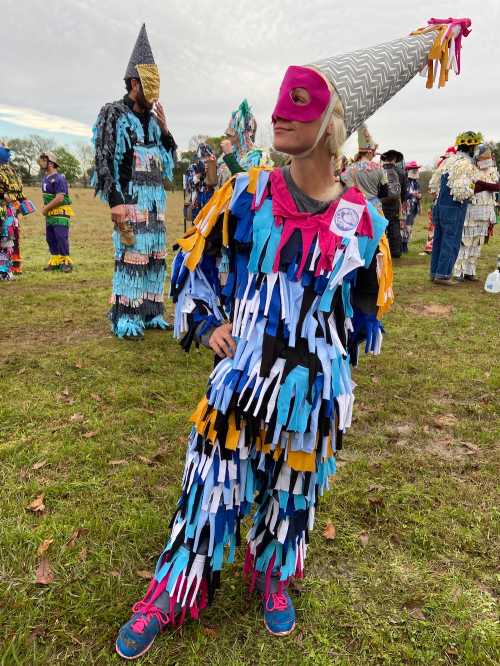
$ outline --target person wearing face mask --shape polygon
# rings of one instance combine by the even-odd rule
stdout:
[[[402,232],[402,252],[407,254],[409,244],[411,237],[415,220],[421,211],[421,190],[419,176],[420,165],[415,161],[406,163],[405,168],[407,174],[406,191],[406,215]]]
[[[488,183],[480,179],[478,170],[473,161],[474,151],[484,141],[480,132],[467,131],[460,134],[456,140],[457,154],[449,156],[435,172],[430,183],[430,190],[436,192],[436,197],[432,212],[432,217],[435,227],[430,267],[430,278],[436,285],[453,286],[460,283],[452,279],[452,273],[460,249],[463,229],[468,206],[474,195],[484,191],[499,191],[499,184]]]
[[[474,195],[468,205],[463,230],[460,248],[453,272],[455,279],[460,282],[465,281],[477,281],[476,272],[482,246],[487,236],[490,225],[495,222],[495,192],[484,190]],[[474,162],[477,168],[476,179],[488,183],[495,184],[499,183],[499,174],[493,161],[491,147],[481,143],[474,152]]]
[[[92,182],[96,193],[109,205],[114,229],[115,267],[110,317],[114,334],[120,338],[139,341],[143,338],[145,329],[165,329],[169,327],[164,317],[164,293],[166,245],[165,220],[166,198],[164,179],[171,179],[176,150],[176,144],[168,128],[164,110],[159,101],[160,79],[144,24],[141,29],[125,74],[126,95],[121,100],[107,104],[101,110],[94,127],[95,169]]]
[[[22,181],[11,162],[11,152],[6,144],[0,142],[0,280],[12,280],[15,275],[22,272],[22,262],[20,246],[20,223],[23,217],[33,212],[35,208],[32,202],[24,196]]]
[[[143,598],[134,605],[132,618],[121,628],[116,643],[117,653],[129,660],[144,655],[160,632],[197,616],[213,600],[224,564],[233,562],[240,540],[244,517],[252,514],[252,524],[247,536],[244,569],[250,588],[260,594],[264,625],[273,636],[288,636],[296,626],[296,614],[288,586],[293,577],[302,578],[319,497],[327,490],[335,468],[335,455],[352,420],[354,384],[350,372],[362,341],[367,353],[380,353],[383,331],[380,318],[393,301],[390,251],[384,233],[387,222],[356,187],[343,188],[331,165],[340,158],[343,142],[367,119],[427,64],[431,53],[446,68],[449,48],[460,43],[458,35],[467,34],[470,21],[450,19],[395,42],[286,69],[272,117],[275,149],[291,156],[289,165],[280,169],[253,168],[230,179],[201,210],[192,229],[180,240],[172,276],[172,290],[176,304],[175,333],[185,350],[205,339],[217,358],[204,396],[192,416],[181,493],[153,578]]]
[[[233,112],[228,126],[224,134],[225,138],[221,141],[221,149],[222,153],[217,162],[218,186],[221,187],[231,176],[257,166],[273,166],[268,152],[255,146],[255,141],[257,129],[257,122],[248,101],[244,99],[237,109]]]
[[[187,169],[183,181],[185,206],[187,210],[187,215],[185,215],[185,232],[186,230],[186,222],[194,220],[203,206],[207,203],[213,194],[217,183],[217,173],[216,158],[211,147],[207,143],[201,142],[196,151],[196,159]]]

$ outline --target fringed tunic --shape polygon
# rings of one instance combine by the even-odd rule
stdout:
[[[230,321],[237,348],[233,358],[218,359],[207,385],[207,391],[191,418],[193,426],[189,439],[181,495],[164,551],[159,558],[154,578],[140,606],[143,610],[156,603],[164,607],[166,593],[176,622],[182,622],[188,612],[194,618],[218,588],[222,564],[234,561],[242,518],[252,513],[244,566],[251,585],[268,594],[303,574],[309,534],[313,527],[318,498],[324,493],[335,470],[335,455],[351,422],[354,399],[351,367],[362,340],[368,353],[379,353],[383,330],[379,319],[392,303],[392,271],[385,232],[386,221],[354,187],[313,213],[299,209],[283,170],[253,169],[230,180],[201,211],[192,230],[179,242],[180,250],[173,264],[172,291],[176,306],[175,333],[186,351],[222,322]],[[359,293],[359,284],[371,284],[363,273],[373,275],[375,287],[368,295]]]

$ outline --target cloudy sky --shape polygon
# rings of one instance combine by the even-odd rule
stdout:
[[[169,124],[181,148],[186,148],[192,134],[221,134],[232,111],[246,95],[259,121],[261,142],[269,141],[271,113],[281,78],[288,64],[298,64],[401,37],[425,23],[432,16],[471,16],[474,30],[464,43],[462,76],[451,75],[446,89],[426,91],[424,78],[417,77],[369,120],[370,129],[382,148],[397,147],[409,158],[428,163],[464,129],[481,129],[487,138],[500,140],[500,41],[498,35],[500,20],[500,0],[358,0],[350,2],[335,0],[254,0],[245,3],[240,0],[60,0],[2,0],[2,66],[0,70],[0,136],[20,136],[32,133],[49,135],[69,144],[87,139],[100,106],[123,95],[123,75],[141,23],[145,20],[162,79],[161,99],[166,108]],[[348,152],[355,150],[350,141]]]

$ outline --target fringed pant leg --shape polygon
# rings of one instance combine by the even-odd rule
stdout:
[[[254,492],[254,476],[253,467],[243,451],[224,452],[223,457],[218,444],[212,445],[194,429],[190,436],[183,478],[182,494],[170,525],[170,535],[164,550],[158,560],[154,577],[141,604],[145,608],[156,602],[164,604],[164,594],[168,594],[170,613],[176,624],[184,622],[187,614],[196,619],[201,611],[212,599],[220,583],[220,574],[224,562],[232,563],[240,540],[240,520],[250,509]]]
[[[113,331],[118,337],[131,336],[142,336],[146,326],[163,327],[163,288],[165,276],[165,249],[166,243],[164,221],[157,219],[156,213],[149,213],[148,221],[138,220],[131,220],[130,224],[134,235],[133,245],[124,245],[118,229],[113,232],[113,240],[115,251],[115,270],[113,280],[112,307],[109,315],[112,322]]]

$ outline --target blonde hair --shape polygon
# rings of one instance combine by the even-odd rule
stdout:
[[[327,139],[327,143],[332,159],[336,161],[342,157],[342,148],[347,138],[347,133],[345,123],[345,114],[343,105],[337,92],[333,86],[331,86],[331,92],[333,100],[333,108],[330,120],[333,121],[333,130]]]

